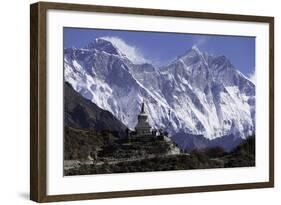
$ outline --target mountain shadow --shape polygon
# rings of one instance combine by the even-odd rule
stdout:
[[[80,94],[76,92],[68,82],[64,82],[64,125],[67,126],[80,129],[86,129],[98,132],[105,131],[118,132],[122,136],[125,134],[126,126],[115,117],[108,111],[104,110],[100,108],[95,104],[81,96]]]

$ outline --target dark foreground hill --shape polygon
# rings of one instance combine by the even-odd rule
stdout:
[[[126,126],[112,115],[109,111],[104,110],[100,108],[89,100],[86,99],[76,92],[69,83],[65,82],[64,85],[64,120],[65,126],[69,126],[80,129],[86,129],[95,131],[99,132],[104,131],[115,131],[124,134],[125,130],[126,130]]]
[[[255,138],[251,137],[244,141],[231,152],[226,152],[222,147],[215,147],[198,150],[194,150],[189,153],[169,154],[171,148],[168,143],[161,141],[154,140],[148,141],[133,141],[129,142],[106,133],[102,135],[80,130],[75,130],[71,128],[67,128],[67,132],[66,142],[73,147],[71,150],[76,150],[72,154],[66,156],[72,156],[64,159],[76,160],[80,162],[75,166],[65,167],[64,172],[65,175],[82,175],[97,174],[120,173],[135,172],[158,171],[178,170],[201,169],[219,168],[242,167],[246,167],[255,166]],[[91,155],[91,161],[87,160]]]

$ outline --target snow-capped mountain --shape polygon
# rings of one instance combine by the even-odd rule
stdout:
[[[136,64],[126,53],[122,53],[118,47],[106,39],[98,38],[84,48],[64,48],[64,57],[65,81],[69,82],[77,92],[103,109],[107,110],[132,130],[136,124],[141,102],[145,99],[146,111],[149,115],[149,122],[153,128],[163,128],[168,131],[171,136],[180,133],[184,133],[203,136],[208,139],[213,139],[231,135],[240,138],[245,138],[255,132],[255,85],[236,69],[225,56],[213,56],[202,52],[195,46],[169,64],[159,69],[148,63]]]

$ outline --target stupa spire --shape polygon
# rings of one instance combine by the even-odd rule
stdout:
[[[141,113],[145,113],[144,106],[144,98],[141,105]]]
[[[151,134],[151,128],[148,122],[148,116],[145,112],[145,101],[144,98],[141,104],[141,108],[140,112],[138,116],[138,121],[136,126],[135,129],[138,137],[143,136],[150,136]]]

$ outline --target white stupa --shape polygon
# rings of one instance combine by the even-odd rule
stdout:
[[[144,136],[151,135],[151,127],[148,122],[148,116],[145,112],[145,107],[144,100],[141,105],[141,110],[138,116],[138,121],[136,127],[135,126],[136,136],[139,137]]]

